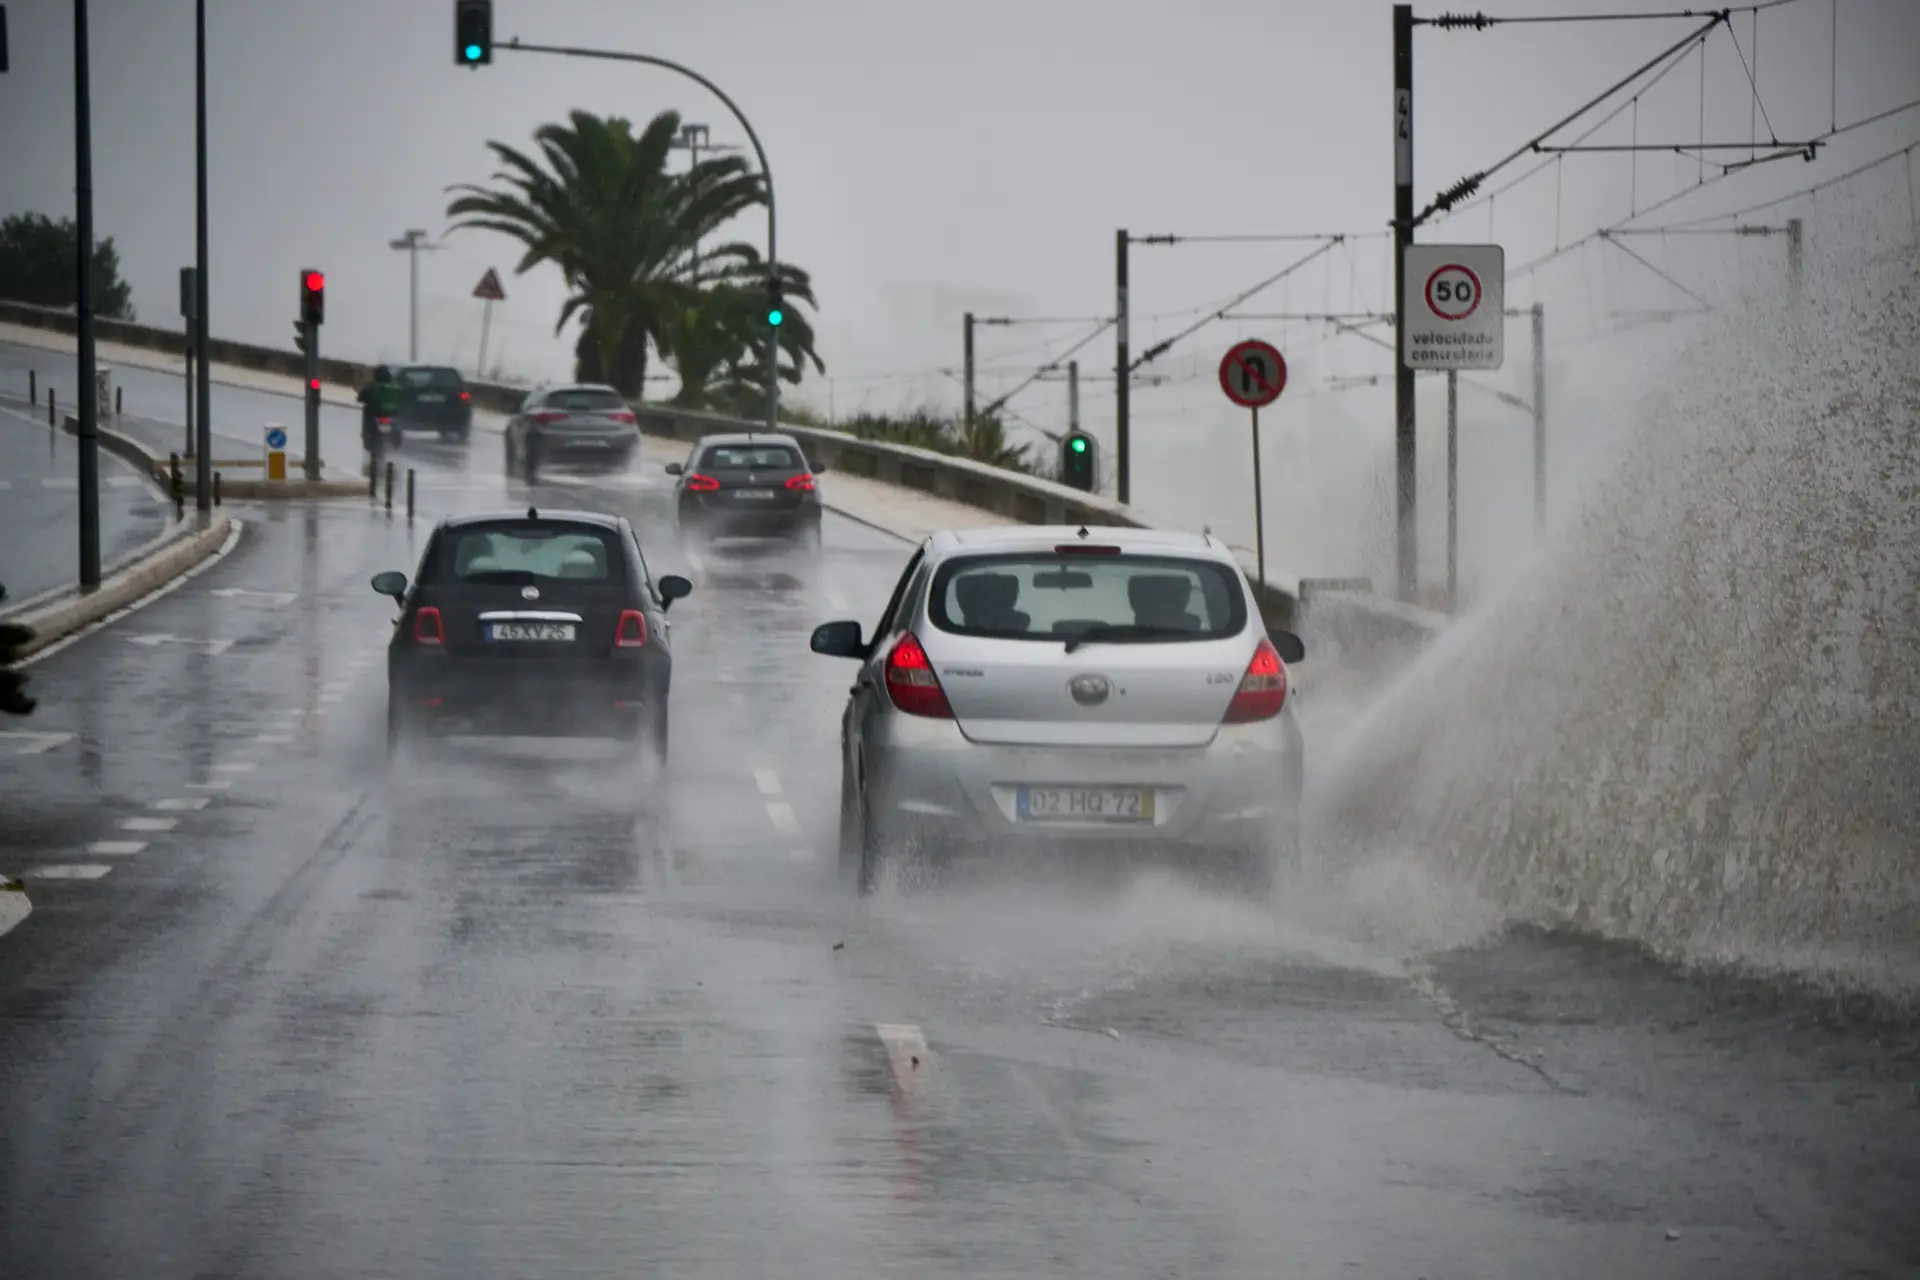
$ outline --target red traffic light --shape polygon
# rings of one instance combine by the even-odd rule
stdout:
[[[305,277],[305,286],[309,292],[318,292],[324,289],[324,275],[317,271],[309,271]]]

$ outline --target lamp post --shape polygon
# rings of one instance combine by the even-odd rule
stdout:
[[[418,345],[419,251],[424,250],[436,250],[446,247],[427,242],[427,231],[419,229],[409,229],[402,238],[390,241],[390,249],[407,252],[410,260],[409,353],[409,362],[418,363]]]

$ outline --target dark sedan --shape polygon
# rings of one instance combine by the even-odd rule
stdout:
[[[632,525],[622,517],[571,511],[468,515],[442,520],[430,537],[411,586],[402,572],[388,571],[373,578],[374,590],[393,597],[402,608],[389,649],[388,742],[392,751],[417,738],[460,733],[511,736],[604,736],[643,741],[664,761],[668,738],[668,699],[672,669],[667,610],[693,590],[688,579],[670,575],[653,580]]]
[[[436,432],[442,440],[465,443],[470,438],[473,410],[470,390],[456,368],[435,366],[407,366],[397,369],[395,375],[403,396],[400,411],[391,428],[393,443],[400,444],[406,432]]]
[[[695,541],[716,536],[797,536],[814,548],[819,546],[822,512],[814,474],[823,468],[811,466],[797,439],[777,433],[711,435],[698,442],[687,464],[668,464],[665,472],[677,478],[677,518],[683,538]]]

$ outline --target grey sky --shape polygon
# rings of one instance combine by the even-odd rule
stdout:
[[[1094,315],[1112,309],[1112,232],[1380,231],[1391,209],[1389,5],[1385,0],[1198,0],[1177,6],[1133,0],[811,1],[499,0],[497,34],[654,52],[697,66],[728,88],[753,119],[770,153],[781,207],[781,254],[813,271],[837,409],[958,397],[937,367],[958,365],[960,313]],[[452,66],[451,5],[440,0],[212,0],[213,323],[222,336],[287,343],[299,266],[329,271],[328,350],[356,357],[405,354],[406,260],[386,243],[410,225],[441,230],[447,185],[488,175],[487,139],[525,142],[533,128],[576,107],[644,119],[667,107],[712,126],[715,141],[745,142],[717,102],[669,73],[504,52],[474,73]],[[174,280],[193,246],[191,0],[93,0],[97,227],[117,240],[143,321],[174,324]],[[1419,200],[1517,144],[1684,33],[1685,22],[1653,22],[1417,35]],[[1139,395],[1145,466],[1244,427],[1211,383],[1219,351],[1237,334],[1273,336],[1298,357],[1283,422],[1337,433],[1380,413],[1378,397],[1317,394],[1328,374],[1384,371],[1386,353],[1309,328],[1215,325],[1169,354],[1162,371],[1185,382]],[[0,210],[71,211],[71,4],[12,0],[13,73],[0,79]],[[1575,159],[1495,203],[1491,228],[1515,265],[1555,245],[1578,236],[1696,178],[1694,161],[1655,156]],[[1133,282],[1137,348],[1183,323],[1179,312],[1216,302],[1304,251],[1304,246],[1138,249]],[[1920,96],[1920,5],[1908,0],[1840,0],[1840,122]],[[1761,16],[1758,84],[1775,132],[1787,139],[1829,126],[1831,0],[1803,0]],[[508,242],[468,232],[423,262],[424,356],[473,362],[480,311],[465,294],[487,266],[512,267]],[[1920,136],[1920,111],[1841,138],[1818,162],[1767,165],[1675,204],[1673,216],[1703,215],[1795,189]],[[567,345],[550,337],[560,283],[543,271],[506,281],[511,301],[495,315],[493,356],[521,375],[565,375]],[[1382,239],[1332,255],[1259,301],[1265,309],[1373,308],[1385,298]],[[1549,299],[1559,336],[1588,331],[1611,301],[1594,301],[1592,261],[1574,254],[1561,269],[1510,286],[1510,300]],[[1741,64],[1722,33],[1706,56],[1707,133],[1746,140],[1751,112]],[[1700,127],[1700,71],[1689,63],[1640,104],[1639,139],[1694,140]],[[1517,0],[1492,11],[1558,12],[1685,7],[1649,0]],[[1029,366],[1036,356],[1000,354],[1076,330],[986,332],[982,363]],[[1014,404],[1036,423],[1063,425],[1065,389],[1043,386]],[[1421,236],[1480,241],[1490,230],[1484,206]],[[1110,430],[1111,382],[1085,387],[1088,425]],[[1727,273],[1732,250],[1687,246],[1707,276]],[[1110,377],[1111,341],[1085,350],[1083,373]],[[1596,141],[1631,137],[1627,116]],[[762,223],[747,219],[738,234],[757,243]],[[1633,305],[1661,306],[1664,285]],[[1235,475],[1237,456],[1205,479]]]

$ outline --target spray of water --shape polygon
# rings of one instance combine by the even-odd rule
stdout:
[[[1920,991],[1920,418],[1920,255],[1913,248],[1815,259],[1805,288],[1755,298],[1696,345],[1642,411],[1610,477],[1592,488],[1578,518],[1502,594],[1458,625],[1366,711],[1331,764],[1325,815],[1347,868],[1416,850],[1430,869],[1520,918],[1642,940],[1671,955],[1799,972],[1887,989]]]

